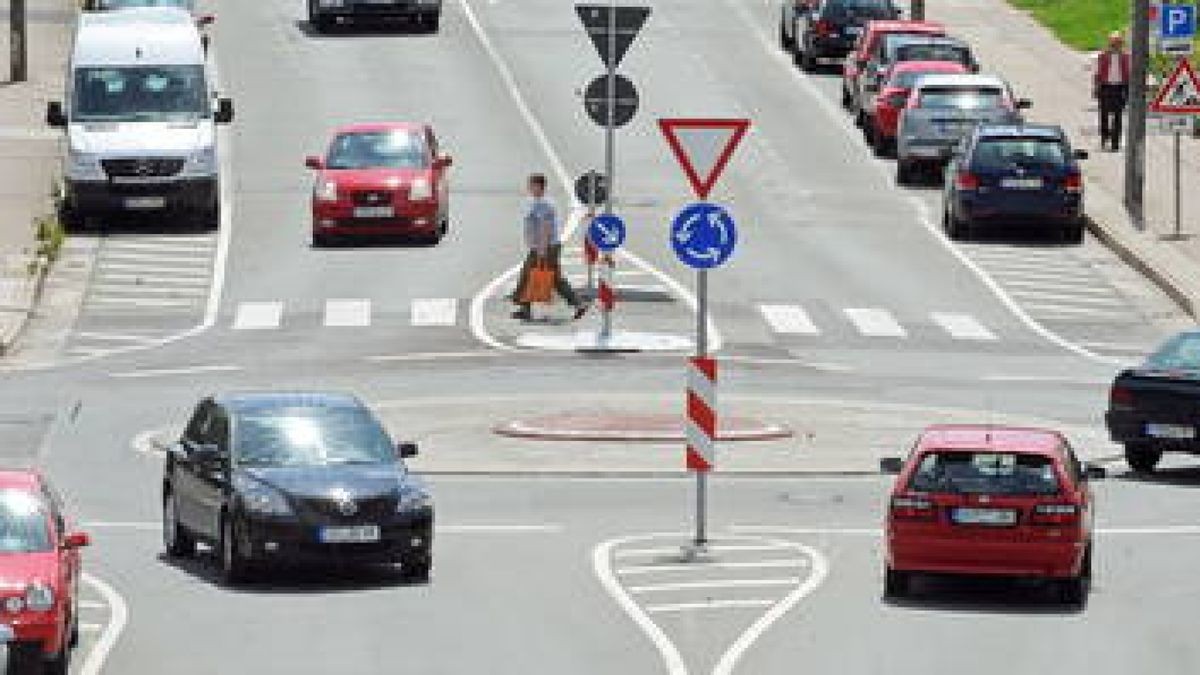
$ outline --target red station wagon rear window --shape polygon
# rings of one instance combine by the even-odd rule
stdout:
[[[929,452],[923,456],[909,482],[908,489],[919,492],[961,494],[1018,495],[1054,495],[1061,491],[1053,460],[1047,456],[994,451],[948,450]]]

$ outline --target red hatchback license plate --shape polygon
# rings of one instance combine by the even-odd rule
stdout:
[[[967,525],[1000,526],[1012,526],[1016,524],[1016,511],[1011,509],[958,508],[954,508],[950,514],[954,524]]]

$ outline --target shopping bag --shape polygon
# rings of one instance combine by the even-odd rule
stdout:
[[[541,262],[532,266],[529,271],[523,301],[527,303],[550,303],[554,289],[555,275],[554,268],[549,263]]]

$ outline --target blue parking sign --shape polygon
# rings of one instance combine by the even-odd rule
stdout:
[[[1196,6],[1192,4],[1162,4],[1159,14],[1159,33],[1162,38],[1173,39],[1186,39],[1193,38],[1196,33]]]

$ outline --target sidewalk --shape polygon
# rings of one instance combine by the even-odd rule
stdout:
[[[1200,184],[1200,140],[1183,136],[1183,232],[1194,235],[1178,242],[1166,238],[1174,229],[1174,174],[1172,138],[1158,130],[1158,123],[1150,122],[1146,154],[1146,232],[1137,232],[1123,206],[1125,154],[1100,151],[1096,106],[1091,96],[1092,55],[1075,51],[1059,42],[1051,32],[1026,13],[1014,8],[1003,0],[927,0],[927,17],[945,23],[952,34],[968,40],[977,53],[984,71],[997,73],[1009,80],[1018,96],[1030,98],[1034,105],[1028,116],[1031,121],[1060,124],[1078,147],[1089,151],[1091,156],[1085,163],[1087,209],[1094,234],[1136,268],[1143,272],[1194,316],[1200,315],[1200,197],[1194,193]]]
[[[0,6],[0,62],[0,220],[0,355],[7,353],[31,314],[39,291],[41,274],[30,274],[36,259],[37,243],[35,239],[34,219],[52,213],[52,185],[60,170],[61,133],[44,126],[44,116],[47,100],[63,98],[63,82],[76,4],[75,0],[27,0],[29,58],[27,83],[8,83],[8,6]]]

